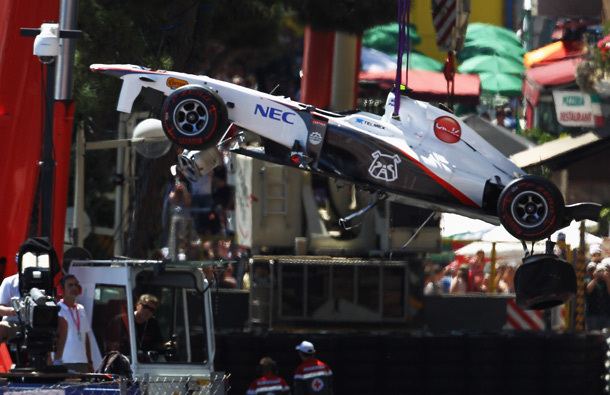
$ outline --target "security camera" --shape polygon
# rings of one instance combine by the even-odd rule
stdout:
[[[36,37],[34,41],[34,47],[33,51],[35,56],[38,56],[40,61],[45,64],[52,63],[59,54],[59,24],[55,23],[43,23],[40,28],[40,32]]]
[[[203,175],[209,172],[223,162],[220,153],[216,147],[212,147],[203,151],[190,151],[186,150],[177,157],[178,162],[177,167],[180,172],[187,178],[187,180],[194,183]]]

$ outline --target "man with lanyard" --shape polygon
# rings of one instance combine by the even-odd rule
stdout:
[[[91,356],[90,340],[88,334],[90,327],[89,321],[83,306],[76,302],[76,297],[81,294],[82,289],[76,277],[72,274],[67,274],[59,282],[60,285],[59,290],[63,290],[63,298],[57,303],[60,308],[59,316],[65,318],[68,323],[68,329],[66,343],[63,355],[63,364],[70,370],[82,373],[90,373],[94,372]]]
[[[269,357],[265,357],[260,360],[258,368],[257,369],[262,376],[251,383],[245,395],[270,395],[277,394],[290,395],[290,389],[285,380],[277,376],[277,366],[274,360]]]
[[[316,359],[314,345],[308,341],[304,341],[295,347],[302,361],[301,365],[297,367],[294,377],[294,391],[296,395],[314,394],[319,395],[332,395],[332,372],[329,366],[325,363]]]

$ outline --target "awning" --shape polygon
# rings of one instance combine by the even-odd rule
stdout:
[[[601,128],[576,136],[566,136],[546,143],[530,149],[514,154],[510,158],[516,165],[525,170],[535,166],[545,166],[550,168],[551,170],[561,168],[606,149],[610,144],[610,128]]]
[[[418,100],[437,102],[445,102],[447,99],[447,82],[442,72],[435,72],[419,70],[408,70],[408,87],[413,90],[408,96]],[[455,93],[454,100],[456,103],[473,104],[477,104],[479,100],[479,96],[481,92],[481,82],[478,75],[474,75],[455,73]],[[395,83],[396,74],[396,70],[383,70],[385,71],[367,72],[360,72],[359,77],[360,82],[368,81],[377,83],[381,89],[388,91],[392,89]],[[403,83],[405,82],[403,71]]]
[[[578,40],[571,40],[569,41],[558,41],[547,45],[526,53],[523,58],[523,63],[526,68],[529,68],[535,66],[540,66],[563,60],[567,58],[580,57],[583,55],[584,45],[582,41]]]
[[[523,83],[523,92],[525,99],[529,101],[533,106],[536,106],[540,97],[540,90],[547,86],[556,86],[570,83],[575,81],[575,72],[577,65],[583,61],[583,58],[570,58],[553,63],[548,65],[531,68],[526,71],[526,77]]]

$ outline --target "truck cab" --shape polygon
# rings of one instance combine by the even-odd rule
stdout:
[[[186,388],[197,393],[224,393],[224,381],[222,372],[214,372],[213,365],[215,350],[211,299],[208,283],[203,272],[201,262],[176,262],[132,260],[110,261],[71,261],[68,271],[76,276],[82,287],[82,293],[76,300],[84,306],[91,325],[89,336],[95,367],[104,355],[112,351],[118,351],[129,359],[134,380],[142,380],[149,387],[161,382],[167,391],[167,382],[175,382],[177,387],[173,390],[180,391]],[[153,317],[145,323],[144,330],[156,320],[163,339],[163,348],[154,351],[140,349],[143,341],[138,339],[138,330],[134,316],[140,295],[153,294],[158,300]]]

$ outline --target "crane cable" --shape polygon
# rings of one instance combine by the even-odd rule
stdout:
[[[399,118],[400,100],[401,90],[408,85],[408,67],[410,47],[410,0],[398,0],[398,24],[399,26],[397,68],[396,72],[395,91],[394,109],[393,118]],[[407,67],[404,86],[401,82],[402,74],[402,60],[405,47],[405,34],[406,32],[407,42],[406,61]]]

